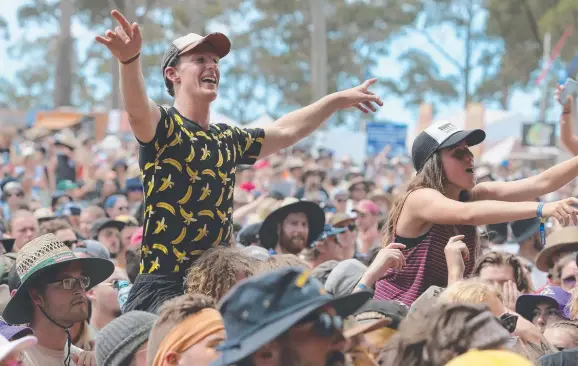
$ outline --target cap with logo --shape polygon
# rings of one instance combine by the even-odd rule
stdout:
[[[221,33],[216,32],[203,36],[194,33],[190,33],[173,41],[164,55],[162,61],[161,65],[163,76],[166,79],[164,75],[165,70],[179,56],[196,48],[206,43],[210,44],[214,48],[215,52],[219,58],[225,57],[229,52],[231,47],[231,43],[227,36]]]
[[[538,294],[525,294],[518,297],[516,304],[516,312],[529,321],[533,321],[533,312],[537,305],[541,303],[546,303],[556,308],[560,316],[561,316],[569,320],[570,316],[567,306],[571,299],[571,294],[562,289],[561,287],[548,285]]]
[[[433,124],[427,128],[417,136],[413,143],[412,150],[412,159],[414,167],[419,173],[425,164],[434,153],[442,149],[452,147],[465,140],[469,146],[474,146],[483,142],[486,136],[485,132],[480,129],[468,130],[464,130],[447,121],[440,121]]]

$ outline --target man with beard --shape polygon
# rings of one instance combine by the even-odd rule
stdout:
[[[222,355],[213,365],[261,366],[290,366],[305,365],[316,366],[345,364],[344,350],[347,344],[342,332],[344,318],[352,314],[364,304],[371,296],[369,292],[359,292],[339,298],[334,298],[327,294],[319,281],[310,276],[310,272],[294,268],[285,268],[280,270],[252,277],[236,285],[223,299],[220,304],[220,310],[224,321],[227,338],[217,349]]]
[[[262,225],[259,234],[261,245],[273,253],[280,254],[292,254],[297,255],[315,241],[323,231],[325,220],[325,215],[322,209],[316,204],[312,202],[298,200],[294,198],[288,198],[283,201],[280,207],[267,216]]]
[[[37,238],[26,244],[18,254],[15,266],[21,283],[14,295],[8,303],[2,314],[3,318],[10,324],[29,324],[38,339],[38,347],[24,352],[31,361],[30,365],[56,366],[67,365],[95,365],[94,354],[90,352],[83,352],[71,344],[70,328],[76,323],[88,319],[88,301],[85,292],[110,276],[114,270],[113,264],[109,261],[97,258],[77,258],[68,247],[52,234],[47,234]]]

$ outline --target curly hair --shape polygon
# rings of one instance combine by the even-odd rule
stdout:
[[[507,341],[509,334],[493,316],[485,305],[449,304],[441,304],[426,310],[418,310],[402,321],[399,332],[393,336],[380,355],[378,361],[379,365],[404,366],[426,366],[443,365],[472,348],[481,349],[499,349]]]
[[[524,270],[524,267],[520,260],[514,255],[501,252],[489,252],[480,257],[476,263],[472,275],[473,276],[479,277],[482,269],[487,266],[508,266],[512,267],[517,288],[521,293],[529,293],[533,292],[528,279]]]
[[[311,268],[309,264],[295,255],[291,254],[279,254],[270,256],[266,262],[261,262],[261,263],[256,273],[263,273],[272,271],[283,268],[290,267],[298,267],[302,269],[310,270]]]
[[[189,317],[204,309],[209,308],[216,309],[216,303],[212,298],[199,294],[185,294],[165,302],[159,309],[159,318],[157,319],[149,336],[147,351],[147,358],[153,359],[162,341],[174,327]]]
[[[254,260],[235,248],[220,247],[216,247],[208,250],[189,268],[185,285],[187,293],[196,293],[208,296],[218,302],[239,280],[238,275],[249,277],[253,275],[255,265],[258,261]]]

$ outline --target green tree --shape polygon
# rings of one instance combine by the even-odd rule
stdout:
[[[234,61],[235,67],[227,70],[226,77],[236,80],[245,80],[245,92],[237,99],[223,108],[225,113],[239,117],[239,105],[250,105],[262,95],[266,95],[271,104],[265,107],[271,115],[277,117],[291,110],[311,103],[313,98],[311,84],[311,32],[312,16],[309,2],[296,0],[247,0],[242,2],[231,16],[235,19],[243,18],[243,23],[236,22],[233,28]],[[327,51],[327,91],[332,92],[356,85],[364,80],[382,57],[388,54],[389,40],[402,26],[411,22],[415,16],[417,9],[413,1],[389,0],[387,8],[379,2],[326,0]],[[255,117],[246,114],[241,120],[249,120]]]

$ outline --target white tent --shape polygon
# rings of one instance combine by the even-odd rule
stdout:
[[[267,114],[263,114],[263,115],[251,122],[246,125],[246,127],[253,127],[265,125],[271,123],[272,123],[276,120],[274,118]]]

